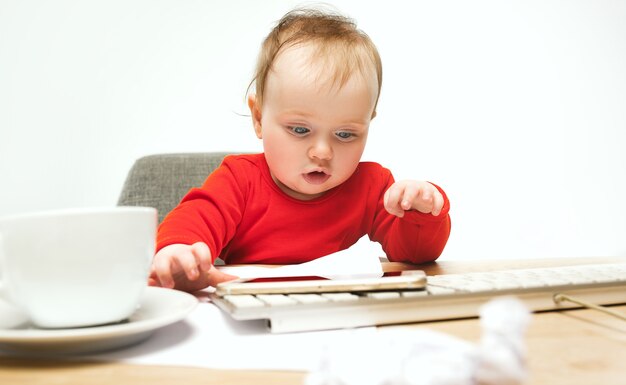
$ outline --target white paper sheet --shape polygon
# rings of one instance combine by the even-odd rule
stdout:
[[[317,276],[332,279],[375,278],[383,275],[380,259],[384,254],[379,244],[371,242],[366,238],[362,238],[359,242],[347,249],[305,263],[278,267],[236,266],[218,266],[219,269],[229,274],[237,276],[243,279],[289,277]]]
[[[281,334],[269,334],[264,321],[234,321],[212,304],[205,298],[200,298],[201,302],[193,312],[184,320],[158,330],[145,342],[122,350],[80,357],[101,360],[118,360],[136,364],[189,366],[223,369],[280,370],[311,370],[323,354],[324,349],[340,336],[355,334],[367,338],[377,330],[373,327],[355,329]]]

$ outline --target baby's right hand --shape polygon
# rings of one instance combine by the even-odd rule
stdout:
[[[203,289],[209,286],[214,286],[221,282],[236,279],[237,277],[223,273],[214,267],[212,263],[210,248],[203,242],[198,242],[192,245],[180,244],[174,244],[164,247],[156,253],[153,260],[151,272],[149,279],[149,285],[176,289],[191,292]]]

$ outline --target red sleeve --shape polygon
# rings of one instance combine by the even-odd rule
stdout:
[[[449,237],[451,226],[449,213],[450,203],[446,194],[439,186],[433,184],[444,197],[444,205],[440,214],[436,216],[419,212],[415,210],[406,211],[404,217],[400,218],[388,213],[384,207],[384,193],[394,182],[393,176],[389,173],[386,185],[379,198],[376,214],[370,235],[370,239],[380,243],[390,261],[403,262],[418,264],[435,260],[441,255]]]
[[[245,206],[246,184],[241,172],[235,172],[238,162],[227,157],[223,162],[206,180],[201,188],[194,188],[189,191],[178,206],[166,216],[158,229],[157,238],[157,251],[166,246],[177,243],[188,244],[203,242],[207,244],[211,252],[213,261],[219,256],[222,250],[232,238],[241,219],[243,210]]]

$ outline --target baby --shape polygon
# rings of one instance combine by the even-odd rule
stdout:
[[[367,139],[370,122],[375,117],[382,81],[382,65],[377,49],[368,36],[358,29],[352,20],[340,15],[312,9],[299,9],[290,12],[283,17],[263,42],[254,77],[255,91],[249,92],[248,101],[255,133],[262,140],[264,152],[260,154],[227,156],[219,168],[209,175],[202,187],[191,189],[178,206],[166,216],[159,228],[150,281],[151,285],[194,291],[234,278],[216,269],[212,264],[218,256],[227,264],[292,264],[305,262],[348,248],[366,234],[373,241],[379,242],[390,261],[421,263],[435,260],[442,252],[450,233],[449,201],[441,188],[425,181],[407,180],[395,182],[391,172],[377,163],[360,161]]]

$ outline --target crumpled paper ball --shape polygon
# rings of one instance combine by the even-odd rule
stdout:
[[[328,345],[315,368],[306,376],[305,385],[509,385],[522,384],[527,377],[526,354],[524,339],[527,326],[530,320],[530,313],[520,301],[512,297],[495,298],[483,306],[480,311],[482,332],[481,342],[477,345],[449,335],[425,329],[379,329],[375,335],[360,333],[357,329]]]

